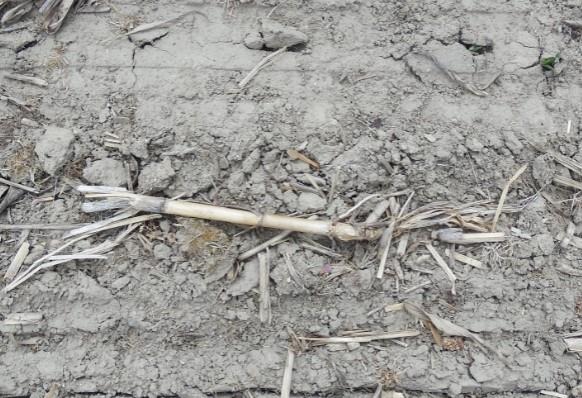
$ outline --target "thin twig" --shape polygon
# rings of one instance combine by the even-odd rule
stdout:
[[[442,257],[429,242],[426,247],[437,263],[443,270],[447,276],[452,285],[451,291],[454,296],[456,294],[455,283],[457,278],[446,262]]]
[[[502,192],[497,209],[494,216],[490,230],[491,232],[495,231],[498,220],[502,212],[503,206],[507,195],[511,185],[516,181],[527,168],[527,164],[521,167],[508,181],[505,186]]]
[[[373,194],[368,196],[359,202],[347,211],[344,213],[338,216],[338,220],[342,220],[348,217],[356,210],[364,204],[370,200],[373,199],[381,197],[383,195],[377,194]]]
[[[0,230],[69,230],[81,227],[88,224],[0,224]]]
[[[18,188],[25,191],[36,194],[39,194],[39,191],[33,188],[17,183],[10,181],[0,177],[0,183],[17,188]]]
[[[295,356],[295,352],[289,347],[285,369],[284,371],[282,384],[281,389],[281,398],[290,398],[291,385],[292,379],[292,374]]]
[[[279,243],[289,236],[293,231],[284,231],[270,239],[253,248],[246,251],[238,256],[238,261],[243,261],[266,249]]]
[[[267,56],[257,64],[239,84],[239,88],[241,89],[245,88],[248,83],[252,80],[261,69],[265,67],[267,63],[268,63],[273,59],[287,50],[287,46],[285,46]]]
[[[113,192],[105,194],[91,194],[91,187],[83,186],[77,189],[87,193],[86,197],[113,199],[126,201],[125,207],[130,207],[137,210],[156,213],[177,215],[188,217],[232,223],[236,224],[279,229],[330,236],[342,240],[370,240],[377,239],[381,233],[378,229],[372,229],[365,226],[336,222],[332,220],[313,220],[283,215],[267,214],[259,214],[255,212],[205,204],[174,200],[164,198],[133,194],[126,192]]]

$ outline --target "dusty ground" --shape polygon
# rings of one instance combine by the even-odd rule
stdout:
[[[507,200],[513,203],[544,190],[523,212],[501,217],[500,229],[514,235],[506,244],[477,246],[468,253],[486,263],[486,270],[455,265],[459,278],[456,297],[450,294],[447,278],[421,248],[402,260],[405,278],[397,289],[391,268],[381,282],[373,278],[378,264],[375,243],[338,243],[321,237],[316,240],[343,255],[334,259],[304,248],[298,236],[270,250],[273,323],[265,326],[258,321],[258,293],[252,289],[257,260],[238,265],[243,271],[235,281],[207,279],[214,269],[231,264],[238,253],[274,235],[264,230],[237,235],[241,228],[169,217],[147,224],[140,231],[152,247],[134,235],[104,261],[80,261],[43,272],[0,299],[0,317],[17,312],[41,312],[45,320],[28,333],[4,331],[0,338],[0,396],[41,396],[56,382],[65,395],[228,397],[250,392],[256,397],[278,397],[287,352],[288,330],[334,335],[352,329],[393,330],[420,328],[422,336],[404,339],[407,347],[384,341],[349,349],[343,345],[317,347],[296,357],[292,388],[296,396],[370,397],[380,379],[396,374],[392,388],[417,397],[464,394],[497,397],[534,397],[541,389],[582,396],[581,356],[566,352],[561,335],[582,329],[582,278],[558,272],[559,265],[580,269],[578,249],[560,248],[557,238],[570,221],[582,223],[582,213],[573,191],[546,184],[539,150],[554,150],[582,162],[579,122],[582,112],[582,57],[580,33],[560,23],[564,19],[582,19],[581,0],[545,1],[462,0],[390,1],[314,0],[282,3],[269,18],[301,30],[311,39],[306,46],[282,54],[240,93],[236,84],[269,52],[247,49],[241,41],[278,2],[263,0],[242,4],[231,0],[226,4],[173,1],[112,2],[114,10],[106,14],[73,14],[55,36],[47,36],[34,25],[22,31],[0,34],[0,67],[3,72],[26,72],[49,80],[49,89],[3,79],[0,85],[29,103],[31,112],[0,101],[0,173],[4,177],[42,190],[54,200],[40,201],[28,193],[0,217],[2,223],[72,223],[93,221],[102,216],[80,213],[81,197],[68,186],[70,181],[126,183],[125,164],[138,190],[272,212],[338,215],[369,194],[415,189],[413,208],[438,200],[465,202],[483,199],[497,200],[506,181],[523,163],[532,165],[514,186]],[[436,347],[429,331],[404,314],[369,311],[406,299],[417,302],[432,312],[478,333],[501,352],[510,366],[468,340],[454,351]],[[48,175],[35,150],[46,128],[22,125],[22,117],[75,132],[68,159],[55,176]],[[195,14],[167,28],[136,39],[108,40],[131,26],[172,17],[193,8],[206,15]],[[453,82],[421,53],[430,53],[466,81],[485,81],[502,72],[485,97],[475,96]],[[326,181],[322,187],[329,194],[334,176],[338,175],[336,191],[331,200],[286,189],[289,182],[300,181],[307,172]],[[61,232],[31,231],[28,263],[60,243]],[[21,232],[0,231],[0,269],[8,268]],[[289,148],[299,148],[322,165],[317,172],[285,155]],[[539,60],[559,53],[563,61],[551,72],[543,71]],[[286,258],[290,258],[306,284],[304,289],[290,281]],[[110,132],[123,141],[119,149],[103,145]],[[337,266],[350,271],[330,281],[325,276]],[[432,283],[407,294],[406,290],[427,281]],[[428,239],[428,233],[421,232],[412,239]],[[244,293],[233,298],[238,283]]]

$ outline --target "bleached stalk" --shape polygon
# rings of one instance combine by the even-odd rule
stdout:
[[[281,398],[289,398],[290,396],[291,385],[293,365],[294,365],[295,353],[292,349],[288,349],[288,354],[285,368],[283,378],[281,390]]]
[[[345,223],[337,223],[330,220],[312,220],[292,217],[284,215],[260,214],[249,211],[177,200],[134,194],[126,192],[117,192],[92,194],[92,187],[82,186],[77,189],[86,193],[86,197],[99,198],[126,199],[128,207],[141,211],[164,214],[168,214],[209,220],[226,222],[236,224],[270,228],[322,235],[326,235],[346,241],[353,240],[371,240],[379,238],[381,231],[363,226],[356,226]]]

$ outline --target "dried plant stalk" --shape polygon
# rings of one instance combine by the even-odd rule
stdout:
[[[18,273],[23,263],[29,252],[29,248],[30,246],[28,242],[24,242],[20,247],[17,252],[13,259],[4,276],[4,280],[11,281]]]
[[[550,152],[549,154],[552,158],[563,166],[572,171],[582,176],[582,164],[568,157],[554,152]]]
[[[82,192],[88,193],[86,197],[102,198],[125,199],[128,207],[141,211],[182,216],[258,227],[262,227],[325,235],[343,240],[373,240],[379,237],[381,231],[363,226],[356,226],[345,223],[336,223],[330,220],[313,220],[297,218],[284,215],[259,214],[243,210],[210,205],[128,193],[129,192],[115,192],[104,194],[90,194],[92,187],[82,186],[77,188]]]
[[[33,188],[31,188],[27,186],[13,182],[0,177],[0,183],[17,188],[18,188],[22,190],[36,194],[39,194],[39,191]]]
[[[582,190],[582,183],[580,182],[564,176],[557,175],[552,179],[555,184],[578,190]]]
[[[402,330],[404,331],[388,332],[368,332],[353,336],[325,337],[298,337],[299,340],[311,341],[317,344],[328,344],[351,343],[366,343],[377,340],[393,339],[418,336],[420,332],[416,330]]]
[[[290,396],[292,376],[293,364],[294,366],[295,352],[288,348],[288,352],[286,364],[283,376],[281,391],[281,398],[289,398]]]
[[[263,58],[249,73],[245,78],[239,82],[239,88],[241,89],[245,88],[248,83],[254,78],[259,71],[263,68],[273,59],[284,52],[287,51],[287,47],[285,46]]]
[[[260,293],[259,318],[262,323],[271,323],[271,308],[269,286],[269,270],[268,251],[267,254],[263,253],[259,253],[258,257],[259,261],[259,289]]]
[[[456,294],[455,285],[457,277],[455,275],[446,262],[442,257],[431,244],[426,244],[426,247],[439,266],[441,267],[447,276],[450,281],[452,285],[451,291],[454,296]]]
[[[48,86],[48,82],[46,80],[32,76],[23,75],[19,74],[11,73],[13,74],[6,74],[4,75],[6,78],[18,81],[35,85],[42,87],[46,87]]]
[[[277,235],[272,238],[253,248],[239,255],[238,258],[239,261],[243,261],[268,248],[277,244],[281,242],[290,235],[294,231],[283,231]]]
[[[498,220],[502,212],[503,206],[507,195],[511,186],[521,175],[527,169],[527,165],[523,165],[508,181],[505,186],[500,197],[499,203],[491,226],[491,232],[495,231]]]
[[[454,259],[460,262],[471,266],[479,269],[483,269],[486,267],[484,267],[482,262],[473,258],[462,254],[455,251],[452,255]],[[451,254],[451,250],[447,249],[446,248],[445,253],[447,256]]]
[[[502,242],[506,240],[506,235],[502,232],[476,233],[463,233],[462,229],[456,228],[441,229],[443,230],[434,231],[432,235],[434,239],[438,239],[443,242],[455,244],[470,244],[479,243]]]
[[[564,340],[567,346],[569,351],[574,352],[582,352],[582,338],[566,338]]]

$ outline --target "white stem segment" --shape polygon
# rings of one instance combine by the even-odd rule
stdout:
[[[346,241],[353,240],[373,240],[378,238],[381,233],[380,229],[375,229],[327,220],[314,220],[292,217],[284,215],[258,214],[251,211],[230,208],[204,204],[133,194],[124,192],[90,194],[86,197],[117,198],[127,199],[129,205],[136,210],[225,222],[242,225],[279,229],[312,234],[325,235]],[[88,187],[80,187],[81,191]]]

